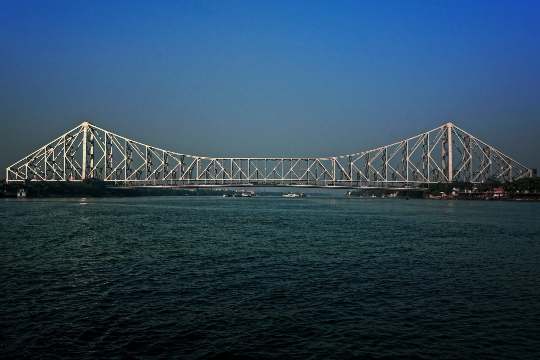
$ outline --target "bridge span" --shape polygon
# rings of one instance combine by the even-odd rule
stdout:
[[[416,187],[430,183],[446,183],[459,182],[482,183],[490,179],[506,182],[533,175],[532,170],[450,122],[436,128],[390,144],[352,154],[324,157],[215,157],[191,155],[167,150],[127,138],[89,123],[84,122],[9,166],[6,170],[6,182],[43,181],[82,181],[86,179],[98,179],[113,184],[132,186],[183,186],[188,187],[221,186],[294,186],[337,188],[376,187]]]

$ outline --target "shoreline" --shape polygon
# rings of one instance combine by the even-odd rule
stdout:
[[[444,183],[428,184],[423,188],[411,189],[374,188],[352,189],[347,192],[334,189],[335,193],[323,190],[305,193],[309,198],[317,193],[316,197],[337,197],[373,199],[417,199],[434,200],[505,201],[536,202],[540,201],[540,177],[502,184],[498,183],[466,184],[455,183],[449,184]],[[92,198],[160,196],[216,196],[233,197],[246,189],[222,187],[224,188],[137,187],[112,186],[100,180],[91,179],[83,182],[43,182],[9,183],[2,182],[2,188],[0,192],[0,198],[74,198],[87,197]],[[280,196],[287,192],[299,190],[293,187],[261,187],[256,196]],[[250,187],[250,191],[257,190]]]

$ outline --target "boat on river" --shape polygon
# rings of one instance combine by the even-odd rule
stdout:
[[[305,197],[305,194],[303,193],[297,193],[291,192],[289,193],[283,194],[282,197],[291,198],[301,198]]]

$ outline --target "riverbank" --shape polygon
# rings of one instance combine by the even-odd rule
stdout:
[[[511,182],[503,183],[490,179],[483,183],[462,183],[458,182],[450,183],[433,183],[424,185],[414,189],[371,188],[358,189],[347,192],[347,196],[351,197],[374,198],[421,198],[433,200],[458,200],[523,201],[540,201],[540,177],[533,177],[531,178],[525,178]]]
[[[51,182],[1,183],[0,198],[15,197],[43,198],[50,197],[124,197],[157,196],[233,196],[243,190],[228,188],[199,188],[165,187],[127,187],[120,185],[113,185],[100,180],[93,179],[81,182]],[[345,195],[349,197],[379,198],[429,199],[434,200],[493,200],[540,201],[540,181],[537,177],[523,179],[509,183],[502,184],[498,182],[492,181],[480,184],[456,183],[448,184],[444,183],[428,184],[423,187],[411,189],[373,188],[366,188],[350,190]],[[287,188],[258,188],[257,195],[272,195],[281,196]],[[312,189],[314,195],[343,196],[345,191],[322,189]]]
[[[489,179],[485,182],[476,184],[470,183],[461,183],[457,182],[451,183],[436,183],[426,185],[425,197],[429,199],[442,200],[494,200],[498,201],[502,200],[513,201],[540,201],[540,177],[530,177],[521,179],[511,182],[502,183],[493,179]]]
[[[24,197],[36,198],[55,197],[126,197],[149,196],[209,196],[222,195],[228,193],[228,190],[218,189],[205,189],[197,188],[189,189],[185,188],[133,187],[111,186],[102,181],[94,180],[80,182],[33,182],[25,183],[3,184],[3,190],[0,194],[0,197],[16,197],[24,192]]]

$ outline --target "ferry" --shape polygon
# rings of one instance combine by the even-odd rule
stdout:
[[[240,194],[241,197],[252,197],[256,196],[255,192],[253,191],[242,191]]]
[[[225,198],[230,197],[252,197],[256,196],[256,193],[253,191],[236,191],[233,193],[226,193],[221,196]]]
[[[282,197],[291,198],[301,198],[305,197],[305,194],[303,193],[294,193],[290,192],[292,193],[283,194]]]

